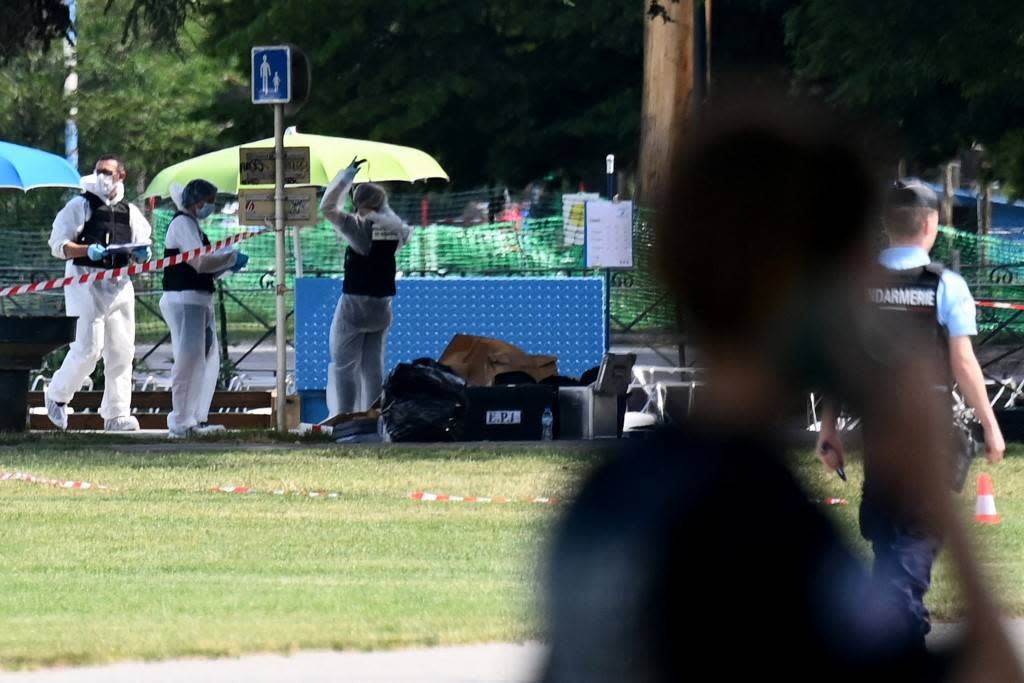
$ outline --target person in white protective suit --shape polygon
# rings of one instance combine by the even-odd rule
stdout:
[[[135,347],[134,287],[128,275],[87,284],[64,287],[66,315],[77,317],[76,333],[66,358],[46,389],[45,403],[49,419],[62,431],[68,426],[66,405],[93,371],[101,355],[104,361],[104,393],[99,411],[106,431],[134,431],[139,429],[138,420],[131,415],[132,369]],[[151,258],[151,226],[138,208],[124,200],[125,166],[115,155],[102,155],[96,163],[93,174],[82,178],[83,193],[73,198],[60,210],[53,223],[49,243],[53,256],[66,261],[65,276],[79,276],[128,265],[133,260],[140,262]]]
[[[337,235],[345,242],[343,294],[338,302],[330,331],[330,353],[326,397],[331,415],[367,410],[380,394],[383,382],[386,337],[392,321],[391,300],[395,293],[396,253],[409,239],[412,229],[401,220],[388,205],[385,189],[373,183],[363,183],[356,186],[352,198],[355,213],[346,212],[341,205],[364,160],[355,160],[338,174],[327,188],[321,202],[322,213],[335,227]]]
[[[216,387],[220,368],[213,300],[216,277],[228,271],[237,272],[245,267],[249,256],[233,248],[225,248],[167,268],[163,272],[163,294],[160,301],[160,310],[170,330],[173,356],[171,375],[172,410],[167,419],[169,438],[183,438],[192,433],[201,434],[224,430],[222,425],[209,425],[207,421],[210,406]],[[178,209],[168,227],[166,235],[164,257],[171,256],[209,245],[210,241],[198,223],[214,212],[217,189],[212,183],[202,179],[193,179],[183,188],[176,185],[171,188],[171,197]]]

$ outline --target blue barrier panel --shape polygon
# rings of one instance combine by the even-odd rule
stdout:
[[[453,336],[462,333],[498,338],[513,344],[532,354],[557,355],[559,372],[564,375],[577,376],[587,369],[599,364],[605,350],[604,277],[557,278],[508,277],[503,278],[408,278],[399,280],[393,304],[394,320],[387,343],[386,368],[388,372],[397,364],[422,357],[438,358]],[[329,332],[336,304],[341,294],[341,280],[330,278],[302,278],[295,281],[296,384],[297,390],[321,390],[326,388],[326,371],[329,360]]]

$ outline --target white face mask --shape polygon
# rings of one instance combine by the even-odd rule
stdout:
[[[104,174],[100,174],[96,173],[96,188],[105,197],[110,196],[116,187],[117,183],[112,176]]]
[[[207,203],[200,209],[196,213],[197,219],[205,219],[214,213],[215,207],[212,203]]]

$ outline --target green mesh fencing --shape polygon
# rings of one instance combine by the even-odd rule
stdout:
[[[561,197],[553,197],[545,204],[536,203],[521,212],[514,203],[496,205],[489,191],[431,196],[392,195],[392,206],[416,229],[409,244],[398,255],[398,267],[404,277],[516,276],[521,275],[562,277],[596,273],[584,269],[583,248],[571,225],[564,224]],[[62,275],[64,265],[51,255],[47,242],[53,217],[68,196],[58,193],[51,196],[36,194],[0,197],[0,284],[32,282]],[[934,258],[960,271],[977,298],[1024,303],[1024,241],[1007,236],[983,236],[943,227],[933,251]],[[610,274],[610,310],[612,330],[646,332],[676,329],[675,308],[652,279],[653,231],[651,211],[637,210],[634,222],[634,268]],[[274,283],[274,236],[270,233],[246,241],[240,247],[251,256],[247,270],[221,280],[228,339],[259,337],[272,327],[275,315]],[[306,277],[332,277],[342,273],[342,248],[332,226],[325,222],[301,230],[302,271]],[[167,332],[156,307],[161,291],[159,274],[136,277],[138,332],[141,338],[158,338]],[[60,314],[64,298],[60,291],[0,299],[0,315]],[[978,308],[981,330],[1024,335],[1024,314],[998,309]],[[205,226],[212,240],[240,230],[233,216],[219,214]],[[173,211],[162,207],[153,212],[154,240],[158,253]],[[294,238],[291,230],[286,241],[288,287],[296,271]]]
[[[965,278],[976,300],[1024,303],[1024,234],[1020,240],[1007,236],[983,236],[942,226],[939,236],[932,251],[933,259],[957,270]],[[979,328],[983,332],[995,332],[1003,334],[1024,334],[1024,315],[1012,310],[978,307]]]
[[[560,277],[596,273],[585,269],[582,244],[568,244],[562,215],[459,226],[436,224],[416,227],[409,242],[397,255],[397,267],[403,277],[515,276],[520,275]],[[649,212],[639,211],[635,221],[634,269],[611,274],[611,314],[613,330],[643,331],[672,328],[675,323],[674,308],[656,286],[649,272],[653,241]],[[266,327],[256,316],[267,322],[274,318],[275,248],[273,234],[267,233],[244,242],[240,248],[251,256],[246,270],[222,280],[229,329],[243,333],[260,332]],[[301,271],[306,278],[341,275],[343,247],[330,223],[323,221],[315,227],[301,228]],[[206,232],[212,241],[240,230],[234,217],[221,215],[206,224]],[[174,212],[158,208],[153,214],[154,242],[161,244]],[[294,231],[290,229],[286,241],[287,286],[291,287],[296,271]],[[161,323],[139,312],[139,331]],[[136,286],[141,296],[153,284],[152,278]]]
[[[585,269],[581,235],[571,219],[566,226],[560,195],[530,205],[502,202],[497,207],[489,191],[428,197],[393,195],[390,203],[406,222],[417,227],[409,243],[397,254],[397,266],[403,277],[523,276],[561,277],[600,273]],[[675,309],[655,284],[650,272],[653,238],[650,211],[637,210],[634,222],[634,269],[610,273],[610,311],[612,331],[669,330],[675,328]],[[220,280],[229,339],[261,337],[273,324],[275,316],[275,241],[272,231],[243,242],[239,247],[251,257],[246,270]],[[42,280],[63,275],[63,263],[51,256],[47,241],[52,220],[67,196],[58,196],[54,201],[0,212],[0,285]],[[343,247],[330,224],[323,220],[318,226],[301,228],[301,270],[306,277],[328,277],[341,275]],[[167,330],[159,316],[160,274],[136,276],[138,336],[145,339],[160,338]],[[0,314],[60,314],[64,300],[58,289],[56,293],[27,295],[0,300]],[[160,256],[166,231],[174,212],[163,205],[150,214],[156,255]],[[241,230],[233,215],[218,214],[203,225],[212,241]],[[294,231],[289,229],[286,241],[287,286],[291,288],[296,271]]]

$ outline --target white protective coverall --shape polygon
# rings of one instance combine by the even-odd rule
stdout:
[[[64,287],[66,315],[78,317],[75,338],[61,367],[54,375],[46,392],[47,398],[58,403],[67,403],[82,386],[101,356],[104,360],[105,389],[99,412],[105,420],[130,416],[132,385],[132,365],[135,349],[134,289],[129,276]],[[81,195],[69,201],[56,216],[48,243],[54,257],[66,260],[65,276],[69,277],[102,271],[102,267],[78,266],[64,254],[64,245],[75,240],[92,214],[88,201]],[[135,205],[128,205],[133,243],[150,243],[152,230],[141,211]],[[94,174],[82,178],[82,189],[99,197],[108,205],[119,203],[124,197],[123,183],[117,183],[115,198],[111,200],[96,189]]]
[[[170,330],[173,358],[171,374],[172,410],[167,419],[168,431],[175,433],[182,433],[207,421],[209,410],[216,388],[219,371],[219,354],[212,292],[199,290],[164,291],[159,303],[161,312]],[[179,215],[169,224],[165,239],[165,249],[175,249],[186,252],[203,246],[199,224],[192,215]],[[227,248],[194,258],[182,265],[204,274],[220,274],[235,265],[238,252],[233,248]],[[181,199],[172,192],[172,197],[177,204]]]
[[[330,331],[329,341],[331,357],[327,375],[326,401],[330,415],[367,410],[380,394],[383,382],[386,337],[392,321],[391,298],[351,294],[343,294],[337,304]],[[380,209],[361,216],[343,211],[342,204],[357,171],[350,167],[339,174],[327,188],[321,202],[321,211],[334,226],[337,236],[356,252],[365,256],[370,252],[374,228],[399,233],[398,250],[408,242],[412,229],[385,203]]]

